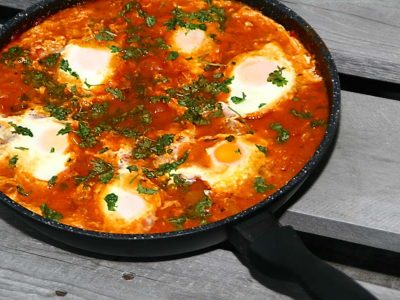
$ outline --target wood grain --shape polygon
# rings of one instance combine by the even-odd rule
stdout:
[[[296,229],[321,235],[394,251],[400,253],[400,207],[399,203],[400,187],[399,171],[400,167],[400,136],[397,131],[400,126],[400,102],[392,100],[384,100],[379,98],[347,92],[343,92],[342,115],[339,136],[334,150],[330,159],[325,168],[311,188],[302,195],[300,200],[284,215],[282,222],[294,225]]]
[[[53,246],[12,218],[1,209],[0,212],[0,299],[34,299],[55,298],[55,291],[60,290],[68,292],[66,299],[144,299],[148,300],[177,299],[266,299],[285,300],[289,298],[265,287],[253,278],[232,252],[220,249],[216,249],[199,254],[160,261],[155,260],[147,262],[98,258],[71,252]],[[388,300],[400,298],[400,279],[336,265],[334,265],[356,279],[380,299]],[[125,272],[131,272],[135,275],[133,280],[125,281],[122,277]],[[298,291],[290,294],[294,297],[304,299],[304,295]],[[285,292],[291,287],[289,282],[282,288]]]
[[[397,83],[400,83],[399,68],[400,70],[400,17],[400,0],[385,0],[377,2],[372,0],[342,0],[338,1],[326,0],[283,0],[282,2],[294,10],[313,26],[327,44],[333,54],[340,72],[347,74]],[[40,0],[0,0],[0,5],[24,9]]]

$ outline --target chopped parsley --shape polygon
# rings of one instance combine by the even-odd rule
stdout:
[[[173,143],[174,139],[174,135],[172,134],[165,134],[160,137],[155,141],[152,140],[146,137],[143,137],[138,141],[136,146],[132,153],[135,159],[144,159],[148,157],[153,154],[157,155],[158,156],[165,154],[167,151],[166,147],[167,147]]]
[[[107,89],[106,87],[106,92],[107,92],[114,96],[113,97],[118,99],[122,101],[125,100],[125,96],[122,91],[123,90],[117,89],[119,88],[114,88],[108,87]]]
[[[276,70],[270,73],[267,79],[267,81],[272,83],[273,84],[279,86],[277,87],[282,87],[286,85],[288,82],[286,78],[284,77],[283,76],[283,70],[285,70],[285,67],[280,67],[278,66]]]
[[[268,149],[265,147],[261,145],[256,145],[256,146],[260,152],[265,153],[263,154],[268,155]]]
[[[22,186],[18,185],[17,184],[16,189],[18,193],[19,194],[25,197],[27,197],[32,193],[30,192],[25,191],[25,190]]]
[[[8,124],[12,126],[14,129],[15,130],[11,132],[14,134],[17,134],[25,136],[33,137],[33,135],[32,131],[28,128],[22,126],[18,126],[12,122],[8,122]]]
[[[140,169],[136,166],[132,165],[133,166],[128,166],[127,168],[130,173],[135,172],[136,172]]]
[[[116,209],[116,204],[118,201],[118,196],[116,194],[112,193],[111,193],[107,195],[106,195],[104,199],[107,204],[107,207],[109,211],[115,211]]]
[[[5,52],[4,52],[0,58],[0,62],[4,64],[9,67],[14,67],[16,62],[18,62],[22,63],[26,65],[30,65],[32,60],[28,57],[29,51],[18,46],[15,46],[10,48]]]
[[[109,29],[107,28],[101,30],[95,35],[95,39],[99,41],[114,41],[114,40],[117,35]]]
[[[97,142],[96,136],[98,135],[97,132],[92,131],[89,126],[86,122],[79,122],[78,126],[78,130],[76,132],[79,137],[80,137],[81,141],[79,145],[82,148],[90,148],[96,145],[98,141]]]
[[[183,215],[171,218],[168,219],[169,222],[177,228],[175,229],[183,229],[184,224],[188,220],[199,220],[201,225],[203,225],[207,223],[207,217],[211,216],[210,211],[211,208],[213,203],[212,201],[208,196],[204,195],[204,197],[198,202],[193,206],[187,209],[185,213]]]
[[[208,29],[206,23],[210,23],[215,22],[219,24],[220,30],[224,30],[225,26],[226,17],[224,9],[215,6],[211,6],[207,9],[203,9],[193,12],[186,12],[178,7],[174,8],[172,12],[172,17],[168,21],[164,23],[168,30],[174,30],[178,27],[184,28],[190,30],[194,30],[199,29],[205,31]]]
[[[66,123],[65,126],[65,128],[61,129],[58,131],[57,135],[64,135],[70,133],[72,130],[71,124],[70,123]]]
[[[265,106],[267,104],[265,103],[260,103],[258,107],[259,108],[261,108]]]
[[[327,122],[325,120],[319,119],[315,119],[317,120],[313,120],[310,124],[310,125],[312,128],[323,127],[327,125]]]
[[[42,204],[40,207],[42,214],[43,217],[54,221],[60,221],[63,217],[64,216],[60,213],[50,208],[49,208],[47,204]]]
[[[173,225],[174,225],[177,230],[179,230],[183,229],[183,227],[186,221],[187,221],[187,217],[185,216],[181,216],[177,217],[169,218],[168,221],[169,222]]]
[[[295,109],[291,109],[290,112],[292,115],[298,118],[304,119],[308,119],[312,118],[312,113],[304,111],[305,112],[299,111],[298,111]]]
[[[54,153],[55,152],[55,148],[53,146],[50,150],[50,153]]]
[[[105,147],[98,151],[99,154],[107,153],[105,152],[109,151],[109,148],[107,147]]]
[[[158,168],[154,170],[150,170],[145,168],[143,170],[144,175],[148,178],[151,179],[157,178],[159,176],[164,176],[162,175],[168,174],[175,170],[186,161],[189,155],[189,154],[188,150],[182,156],[181,158],[176,161],[166,163],[159,165],[159,167]]]
[[[177,59],[179,57],[179,53],[176,51],[170,51],[166,59],[169,61],[173,61]]]
[[[72,76],[78,79],[79,79],[79,75],[74,71],[71,68],[69,64],[68,60],[62,59],[60,65],[60,69],[65,72],[70,74]]]
[[[263,177],[256,177],[254,181],[253,186],[254,190],[258,193],[264,193],[270,190],[274,189],[274,186],[266,183]]]
[[[109,163],[101,159],[97,158],[93,160],[92,159],[91,165],[92,163],[92,169],[87,176],[75,176],[75,181],[78,185],[82,183],[86,184],[91,180],[97,177],[98,181],[104,184],[108,183],[109,182],[113,179],[115,172],[113,166]]]
[[[231,101],[235,104],[237,104],[241,103],[245,101],[247,96],[246,95],[243,91],[242,93],[242,97],[239,97],[235,96],[231,97]]]
[[[230,136],[225,137],[225,140],[229,142],[233,142],[235,139],[236,138],[232,135],[228,135]]]
[[[141,194],[153,195],[157,193],[158,191],[157,189],[153,189],[144,187],[141,183],[139,183],[137,189],[138,193]]]
[[[10,158],[8,163],[11,168],[15,168],[19,158],[18,159],[18,155],[14,155],[11,159]]]
[[[67,116],[72,112],[70,109],[64,108],[60,106],[57,106],[53,104],[50,104],[44,107],[45,111],[49,112],[51,116],[57,119],[58,120],[66,120]]]
[[[152,27],[155,26],[155,25],[157,21],[155,16],[146,16],[145,18],[145,22],[148,27]]]
[[[276,138],[277,142],[280,143],[284,143],[288,141],[290,137],[290,134],[288,130],[284,129],[282,125],[279,123],[275,123],[271,124],[271,129],[277,132],[278,134]]]
[[[23,73],[24,77],[23,78],[25,84],[31,84],[35,88],[45,87],[49,95],[57,99],[63,100],[68,97],[65,90],[67,86],[66,84],[61,84],[56,81],[49,75],[43,72],[35,70],[29,70],[24,72]]]
[[[180,120],[184,119],[196,125],[206,125],[210,124],[212,118],[223,117],[222,105],[216,101],[215,97],[222,93],[229,93],[229,86],[232,82],[233,78],[230,78],[223,80],[210,81],[202,75],[196,81],[188,85],[183,86],[180,90],[177,90],[175,96],[178,100],[179,105],[188,108],[180,118]]]
[[[58,178],[57,176],[52,176],[50,180],[48,182],[48,186],[53,187],[51,186],[55,186]]]
[[[51,54],[40,60],[39,59],[39,64],[46,67],[47,68],[52,68],[56,66],[61,55],[59,54],[61,53],[53,53],[55,54]]]

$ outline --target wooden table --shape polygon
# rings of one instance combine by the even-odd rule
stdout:
[[[344,241],[360,246],[360,256],[364,253],[361,249],[384,251],[400,261],[400,103],[396,100],[356,92],[364,89],[371,90],[373,95],[381,95],[391,89],[390,97],[400,99],[400,71],[400,0],[383,0],[378,3],[372,0],[288,0],[283,2],[302,16],[318,31],[333,53],[347,91],[343,91],[342,120],[336,146],[328,163],[312,184],[312,188],[303,189],[297,196],[298,200],[281,218],[281,223],[293,225],[298,231],[312,234],[311,238],[326,237],[332,238],[330,245]],[[293,297],[305,298],[301,289],[291,283],[268,281],[266,287],[253,278],[232,252],[223,245],[198,253],[166,260],[141,261],[112,258],[93,257],[50,241],[15,220],[0,207],[0,299],[39,299],[66,295],[66,299],[283,299],[288,297],[276,292],[281,291]],[[400,279],[395,276],[334,264],[358,281],[381,299],[400,299]],[[23,9],[39,0],[0,0],[0,16],[11,13],[4,6]]]

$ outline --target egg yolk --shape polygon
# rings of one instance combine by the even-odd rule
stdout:
[[[220,162],[225,163],[232,163],[237,161],[241,159],[241,153],[240,149],[236,143],[228,142],[224,143],[223,143],[216,148],[214,154],[215,158]]]

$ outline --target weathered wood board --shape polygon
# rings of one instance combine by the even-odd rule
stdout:
[[[393,82],[400,83],[400,76],[399,72],[400,66],[400,0],[384,0],[379,2],[371,0],[342,0],[338,1],[326,0],[283,0],[282,2],[294,10],[315,28],[324,40],[334,55],[339,71],[347,74]],[[26,8],[40,0],[0,0],[0,5],[4,5],[17,8]]]
[[[400,126],[400,103],[396,101],[347,92],[343,92],[341,124],[336,146],[328,163],[313,185],[301,198],[283,217],[283,223],[294,225],[296,229],[303,231],[394,251],[400,252],[400,153],[400,136],[397,131]]]

